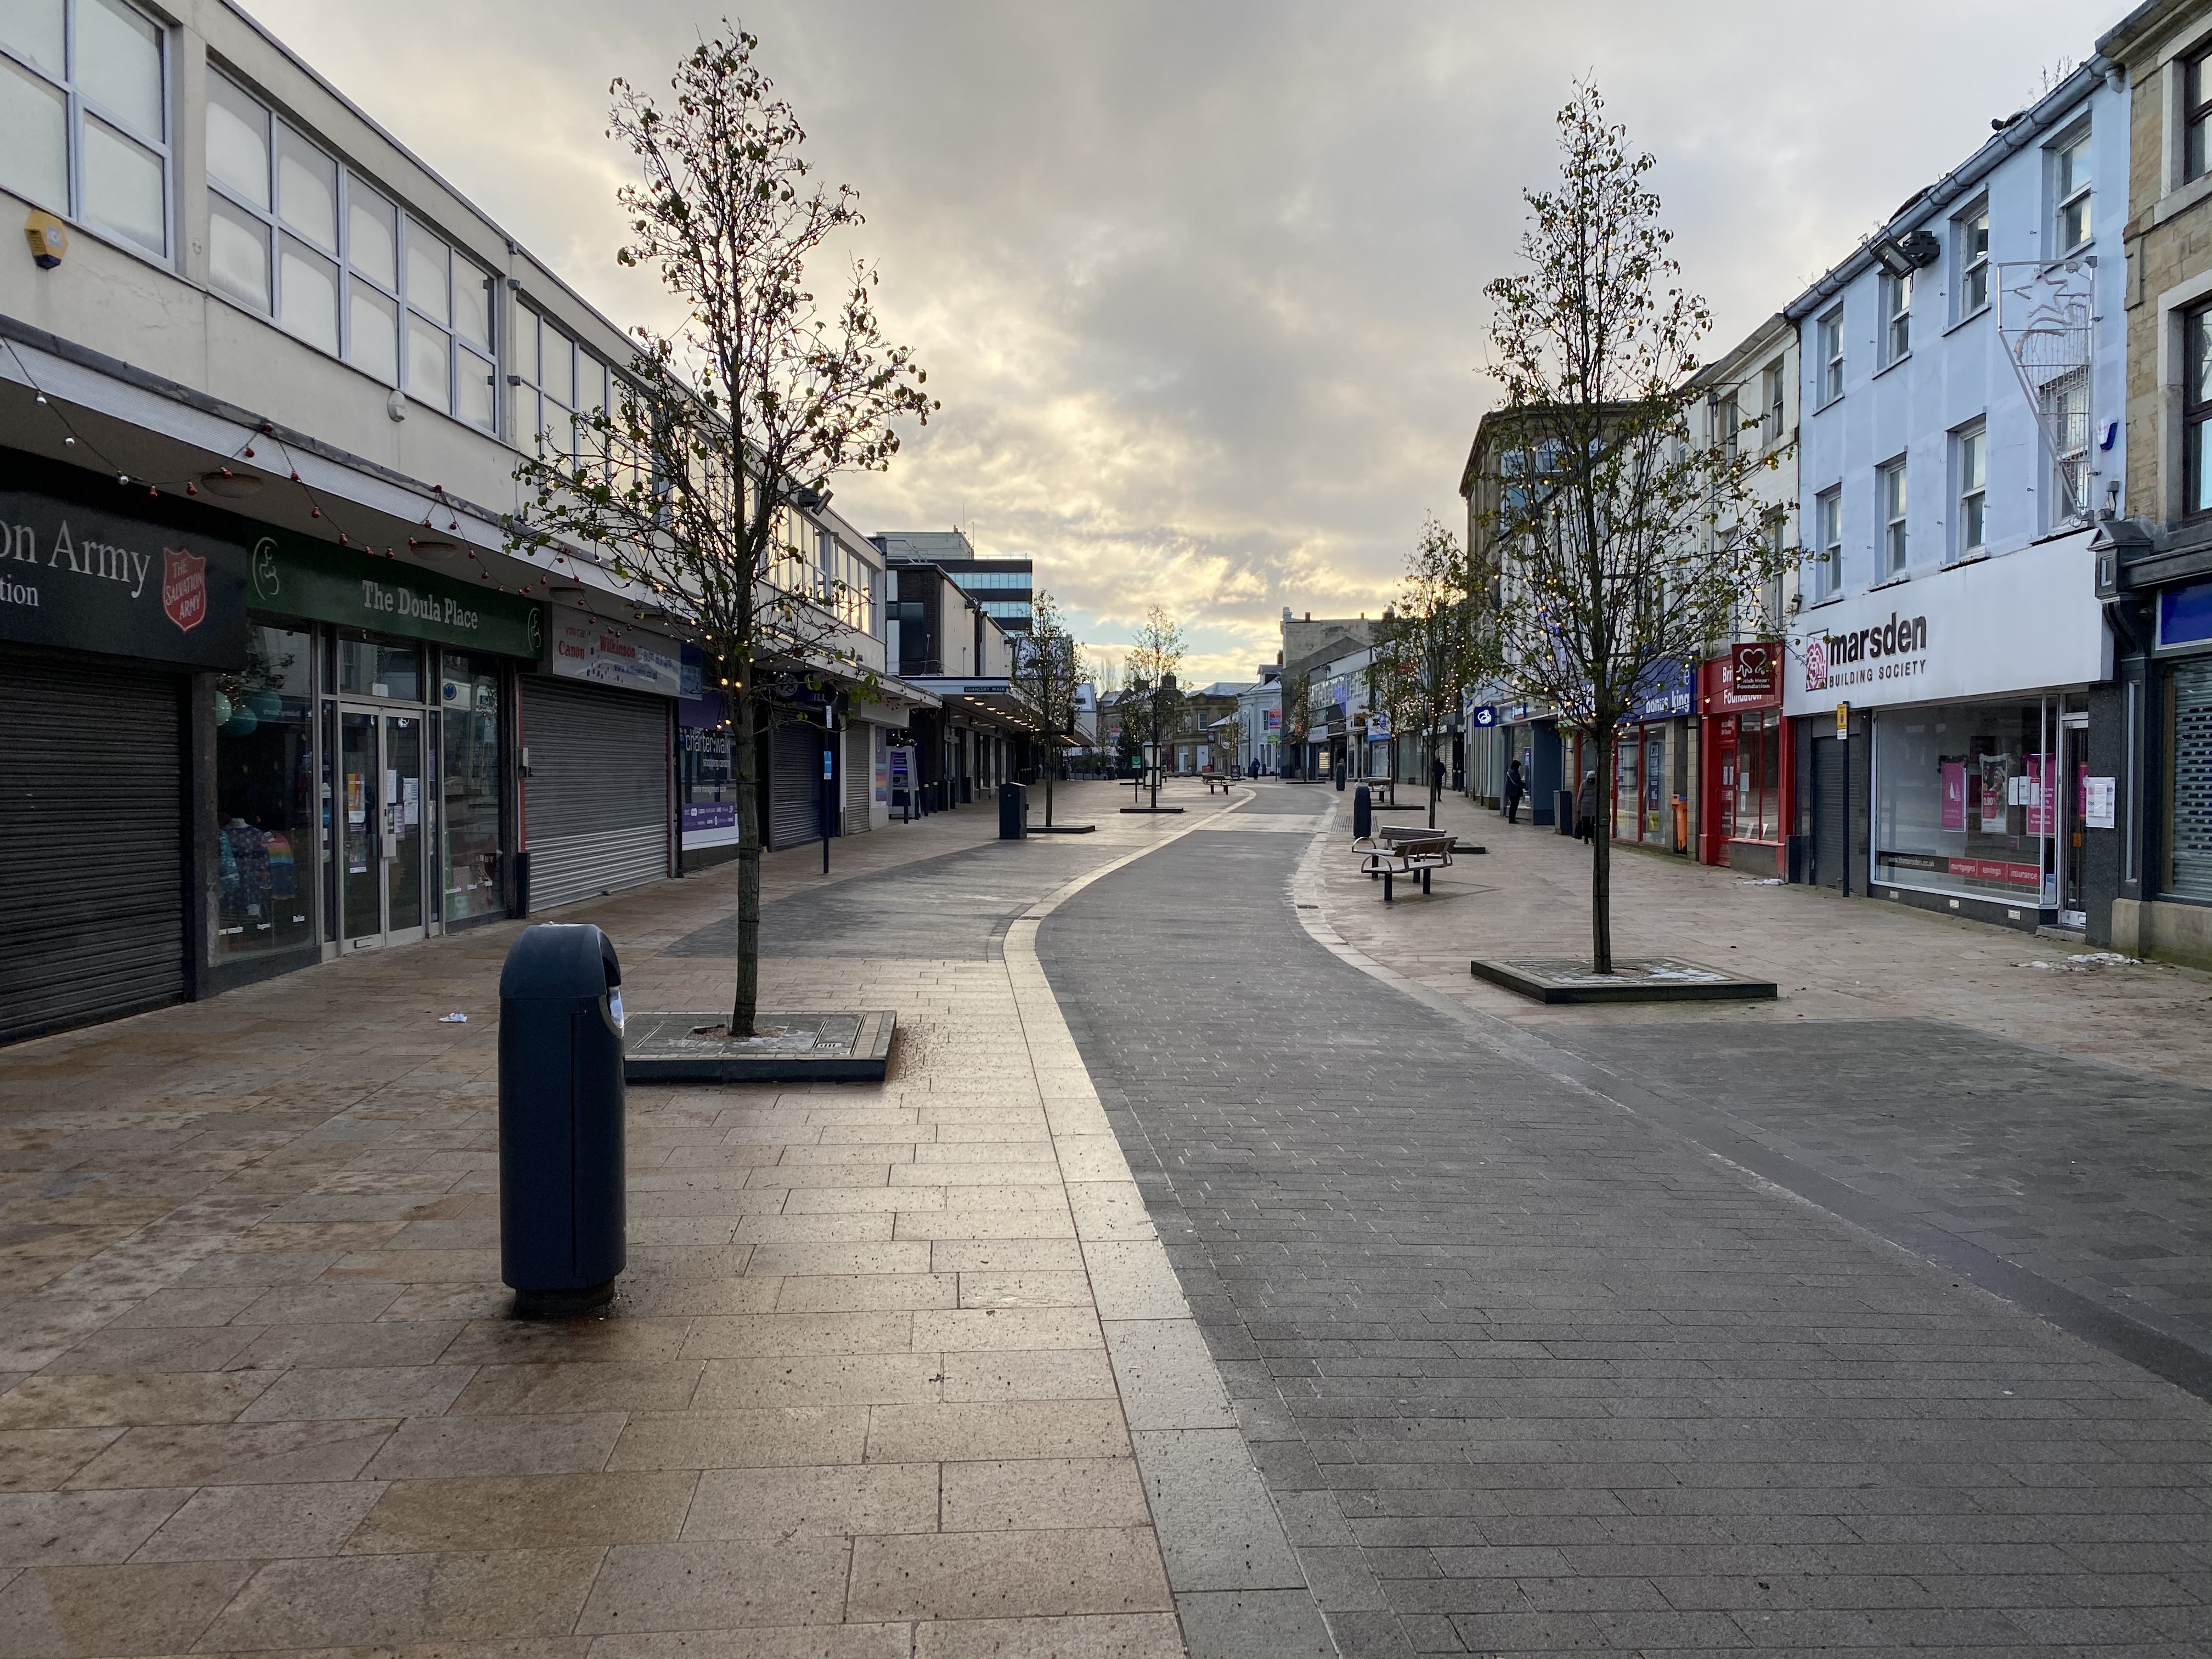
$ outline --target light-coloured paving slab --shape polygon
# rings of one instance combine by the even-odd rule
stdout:
[[[1183,818],[1119,817],[1110,787],[1063,789],[1059,815],[1100,823],[1096,836],[1038,844],[1031,884],[985,950],[933,956],[927,915],[839,924],[834,954],[771,956],[762,975],[767,1006],[894,1007],[900,1031],[884,1083],[632,1089],[629,1109],[629,1264],[611,1307],[573,1322],[516,1322],[498,1279],[495,980],[515,923],[327,965],[225,997],[0,1051],[0,1653],[29,1656],[431,1648],[627,1659],[815,1653],[857,1659],[998,1654],[1179,1655],[1192,1592],[1273,1595],[1252,1631],[1321,1628],[1133,1181],[1035,957],[1034,933],[1054,899],[1233,805],[1191,794]],[[715,1006],[730,966],[699,942],[735,910],[733,866],[548,915],[600,922],[617,939],[632,1008]],[[996,817],[982,806],[836,843],[832,884],[883,878],[988,841]],[[764,896],[865,909],[823,885],[816,848],[765,859]],[[1224,1648],[1216,1598],[1201,1655]]]

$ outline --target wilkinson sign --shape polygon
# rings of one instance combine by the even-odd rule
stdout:
[[[2112,647],[2095,592],[2087,531],[2011,554],[1942,570],[1815,608],[1804,614],[1784,674],[1784,707],[1792,716],[1824,713],[1843,700],[1861,707],[1948,701],[2099,682],[2111,678]]]

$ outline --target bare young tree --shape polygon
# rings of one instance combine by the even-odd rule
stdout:
[[[1293,769],[1301,781],[1306,778],[1305,748],[1312,724],[1312,676],[1310,668],[1303,667],[1294,673],[1286,672],[1280,684],[1280,724],[1286,776]]]
[[[1053,824],[1054,786],[1060,763],[1060,738],[1075,726],[1079,698],[1089,672],[1082,648],[1067,629],[1056,604],[1048,592],[1038,589],[1032,605],[1031,624],[1027,636],[1013,639],[1013,668],[1010,684],[1014,696],[1030,710],[1041,731],[1044,749],[1045,825]]]
[[[1151,753],[1151,805],[1157,809],[1162,749],[1181,732],[1187,706],[1177,677],[1187,649],[1182,629],[1164,609],[1156,605],[1151,608],[1124,661],[1125,689],[1121,696],[1126,731],[1133,725]]]
[[[684,315],[673,334],[641,328],[613,404],[579,417],[576,431],[543,434],[540,454],[516,469],[530,502],[509,530],[514,545],[540,550],[582,543],[648,605],[684,617],[700,633],[708,682],[728,709],[739,829],[738,964],[729,1035],[753,1036],[758,998],[760,824],[755,784],[761,675],[853,663],[859,595],[808,545],[792,509],[820,506],[840,471],[884,469],[900,445],[892,421],[934,410],[909,349],[888,343],[875,309],[876,271],[863,264],[841,264],[827,302],[816,299],[808,267],[838,234],[862,223],[855,191],[812,183],[799,122],[754,61],[757,39],[728,23],[680,60],[666,104],[616,79],[610,130],[632,149],[642,175],[617,195],[631,222],[618,264],[655,267]]]
[[[1386,665],[1382,677],[1396,702],[1391,711],[1393,736],[1401,739],[1409,720],[1425,738],[1425,784],[1429,799],[1428,826],[1435,827],[1442,787],[1437,775],[1436,744],[1462,704],[1465,692],[1484,677],[1489,666],[1476,625],[1476,590],[1474,569],[1456,536],[1431,517],[1425,524],[1419,542],[1410,556],[1396,603],[1385,615],[1376,647],[1376,659]]]
[[[1608,123],[1596,87],[1581,82],[1557,118],[1563,165],[1556,189],[1523,191],[1531,222],[1520,243],[1527,270],[1491,282],[1492,375],[1503,390],[1508,441],[1500,452],[1488,566],[1471,573],[1479,588],[1497,580],[1480,643],[1510,687],[1558,709],[1561,725],[1585,732],[1595,745],[1598,778],[1611,776],[1617,729],[1644,692],[1724,635],[1736,607],[1796,556],[1765,534],[1751,474],[1779,458],[1750,459],[1736,443],[1692,444],[1688,434],[1698,344],[1711,320],[1705,301],[1681,289],[1658,197],[1646,185],[1655,158],[1629,150],[1626,128]],[[1609,839],[1601,824],[1592,841],[1592,961],[1596,972],[1613,971]]]

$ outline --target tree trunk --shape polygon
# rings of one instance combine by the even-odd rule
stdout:
[[[729,1027],[732,1038],[750,1038],[756,1035],[759,972],[761,823],[758,805],[752,665],[736,665],[731,678],[739,682],[732,701],[733,769],[739,829],[738,940],[736,981]]]
[[[1594,790],[1590,817],[1592,849],[1592,962],[1594,971],[1607,975],[1613,971],[1610,917],[1610,823],[1601,820],[1596,796],[1602,793],[1604,781],[1613,775],[1613,754],[1618,734],[1602,724],[1595,738],[1596,754],[1595,775],[1600,788]],[[1579,806],[1580,782],[1578,779],[1577,799]]]
[[[1044,821],[1046,828],[1051,828],[1053,822],[1053,799],[1054,775],[1056,772],[1056,757],[1048,757],[1043,765],[1045,781],[1045,810]]]

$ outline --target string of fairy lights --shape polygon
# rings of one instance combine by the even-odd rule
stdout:
[[[398,561],[397,544],[380,546],[340,521],[341,507],[304,478],[291,448],[271,422],[262,420],[215,465],[178,478],[163,478],[131,473],[72,419],[68,404],[58,395],[49,395],[12,340],[0,340],[18,379],[33,392],[34,403],[60,428],[63,447],[114,477],[118,489],[143,489],[150,500],[167,495],[195,498],[205,494],[232,501],[265,482],[288,482],[300,489],[312,519],[336,532],[338,545],[372,558]],[[498,580],[476,548],[465,542],[424,546],[427,538],[410,536],[406,545],[420,552],[458,546],[475,567],[477,579],[500,592],[527,597],[541,590],[550,597],[551,574],[541,572],[537,584],[526,582],[512,590]],[[419,527],[436,533],[435,515],[444,513],[447,533],[460,534],[462,507],[439,483],[430,485]],[[588,564],[628,586],[633,579],[587,556],[574,554],[540,535],[532,534],[533,546],[551,551],[555,565]],[[235,496],[224,488],[234,479],[245,487]],[[233,469],[242,463],[255,463],[255,471],[241,473]],[[261,445],[274,452],[274,462],[258,453]]]

